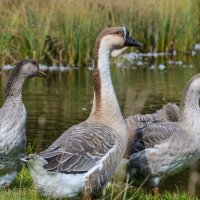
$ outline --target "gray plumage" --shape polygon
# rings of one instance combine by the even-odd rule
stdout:
[[[96,123],[89,123],[85,121],[77,125],[73,126],[65,132],[47,149],[38,155],[34,154],[31,154],[21,160],[27,163],[29,169],[35,185],[44,196],[63,197],[76,195],[80,190],[87,194],[94,194],[102,189],[111,178],[122,156],[122,150],[123,146],[121,143],[121,139],[116,131],[102,124]]]
[[[129,153],[130,153],[128,165],[128,171],[130,174],[131,179],[135,185],[139,185],[148,177],[147,184],[151,187],[157,187],[169,176],[177,173],[192,165],[196,161],[200,158],[200,151],[199,144],[200,140],[199,111],[199,105],[200,77],[200,73],[191,79],[186,85],[183,94],[181,102],[181,114],[179,118],[179,122],[159,122],[150,124],[136,130],[135,141],[133,142]]]
[[[0,133],[0,187],[8,187],[12,182],[20,170],[22,166],[22,162],[21,162],[20,158],[24,156],[26,143],[26,110],[22,100],[22,87],[25,79],[30,77],[37,76],[39,71],[39,68],[37,64],[34,60],[27,59],[18,63],[12,71],[8,79],[6,87],[4,104],[0,110],[0,128],[1,126]]]
[[[135,131],[137,129],[150,124],[154,123],[163,122],[167,122],[169,121],[174,122],[178,122],[180,118],[181,112],[179,106],[173,103],[168,103],[154,113],[152,114],[144,114],[146,115],[138,114],[132,115],[125,119],[126,125],[127,123],[128,134],[129,140],[128,138],[128,143],[127,148],[126,155],[129,155],[130,154],[129,150],[131,147],[135,139],[136,135]]]
[[[50,172],[60,172],[68,174],[78,174],[87,172],[97,165],[104,156],[117,144],[119,144],[116,148],[120,153],[120,142],[118,137],[114,130],[101,124],[95,123],[91,123],[83,122],[79,124],[74,126],[73,126],[64,133],[47,149],[39,154],[41,156],[48,162],[44,165],[44,169]],[[90,189],[93,188],[92,190],[98,190],[102,188],[110,179],[113,173],[117,163],[115,162],[107,162],[106,159],[102,165],[101,171],[98,167],[93,173],[92,177],[98,177],[99,181],[93,181],[94,179],[90,178]],[[113,160],[117,159],[114,152],[113,156],[114,156]]]
[[[49,163],[45,165],[44,164],[44,168],[51,172],[77,173],[82,173],[86,172],[96,165],[99,160],[114,146],[115,142],[115,135],[113,132],[113,130],[100,124],[95,124],[84,122],[77,125],[73,126],[64,133],[47,149],[39,154],[41,156]]]
[[[152,124],[142,128],[138,129],[136,132],[137,135],[136,140],[132,147],[132,151],[129,160],[128,167],[128,171],[133,182],[133,184],[138,186],[149,176],[147,183],[150,187],[157,187],[169,176],[177,173],[183,170],[199,159],[199,153],[198,143],[192,135],[188,135],[185,129],[179,124],[175,122],[167,123],[162,123]]]
[[[137,114],[130,116],[127,118],[126,119],[127,126],[131,129],[136,129],[149,124],[160,122],[171,121],[176,122],[179,120],[180,116],[180,109],[176,104],[172,103],[169,103],[165,105],[160,109],[155,112],[157,113],[150,114],[140,115],[142,114]]]
[[[167,123],[158,122],[158,123],[147,125],[149,126],[145,126],[136,130],[136,135],[135,142],[132,144],[132,148],[130,154],[133,154],[146,149],[147,148],[152,148],[156,145],[158,145],[168,140],[168,139],[179,131],[181,130],[180,125],[177,123]]]

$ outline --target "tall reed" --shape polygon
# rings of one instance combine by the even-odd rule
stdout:
[[[198,0],[127,0],[122,1],[118,0],[110,0],[106,1],[98,0],[95,1],[91,0],[58,0],[50,0],[46,1],[40,0],[8,0],[2,0],[0,3],[0,60],[1,64],[16,62],[16,60],[27,57],[31,57],[48,64],[84,64],[91,60],[92,50],[96,36],[104,27],[111,26],[127,26],[134,37],[141,41],[144,45],[143,51],[171,51],[175,49],[185,52],[192,49],[195,43],[199,38],[198,34],[199,32],[200,6]]]

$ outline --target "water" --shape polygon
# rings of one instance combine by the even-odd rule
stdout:
[[[33,152],[39,152],[45,149],[68,128],[73,125],[83,121],[88,117],[91,109],[93,96],[92,75],[90,68],[83,68],[62,72],[47,72],[48,78],[44,79],[40,78],[28,79],[24,85],[23,96],[24,103],[27,109],[28,117],[27,128],[28,144],[33,148]],[[142,58],[138,60],[118,60],[117,65],[122,67],[115,67],[116,64],[112,64],[111,72],[113,83],[124,118],[134,113],[150,113],[155,111],[168,102],[174,102],[179,104],[183,88],[186,82],[195,74],[200,72],[200,56],[181,56],[172,57]],[[188,181],[193,171],[200,172],[200,164],[198,164],[194,167],[168,179],[161,187],[162,191],[168,190],[173,191],[188,191]],[[0,75],[0,91],[1,89],[0,97],[1,103],[3,100],[3,88],[5,87],[8,71],[2,71]],[[196,184],[196,194],[200,195],[200,184]],[[165,69],[160,69],[160,64],[164,65]],[[136,63],[140,62],[140,66]],[[176,61],[181,61],[181,63]]]

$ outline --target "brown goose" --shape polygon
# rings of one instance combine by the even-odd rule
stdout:
[[[49,148],[37,155],[32,154],[23,159],[26,163],[29,169],[35,185],[45,196],[52,196],[57,198],[75,196],[78,192],[83,191],[85,196],[89,196],[96,191],[101,190],[111,178],[126,149],[127,141],[127,128],[119,107],[118,102],[113,87],[110,74],[109,60],[110,56],[116,56],[123,52],[126,47],[131,46],[141,46],[141,44],[130,37],[127,29],[123,27],[114,27],[110,28],[107,28],[101,32],[96,41],[94,49],[94,99],[91,114],[87,120],[70,128],[59,137]]]

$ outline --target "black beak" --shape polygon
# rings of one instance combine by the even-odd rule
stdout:
[[[138,41],[132,38],[127,34],[125,38],[125,42],[124,46],[125,46],[132,47],[130,46],[142,47],[142,44]]]
[[[47,77],[47,75],[43,72],[40,70],[39,69],[37,76],[43,77]]]

